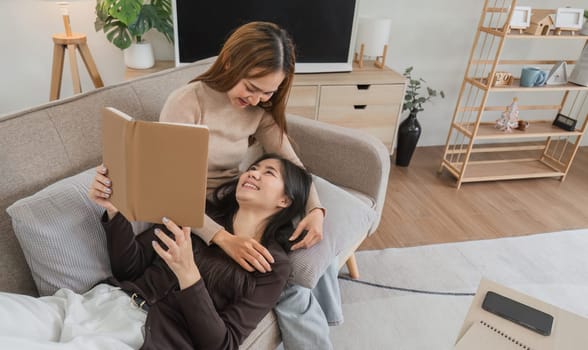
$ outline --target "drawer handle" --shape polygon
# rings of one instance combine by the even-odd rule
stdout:
[[[369,89],[371,85],[369,84],[358,84],[357,87],[358,90],[367,90]]]
[[[362,110],[366,109],[367,105],[355,105],[353,106],[355,110]]]

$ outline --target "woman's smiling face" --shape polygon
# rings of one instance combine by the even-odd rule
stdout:
[[[250,78],[243,78],[232,88],[227,93],[227,94],[232,105],[239,108],[244,108],[250,106],[256,106],[261,102],[266,102],[270,100],[273,95],[278,89],[285,77],[285,73],[280,70],[260,77]],[[252,69],[250,76],[254,76],[259,71],[256,69]]]
[[[236,197],[240,207],[247,206],[253,206],[271,211],[275,211],[288,206],[291,200],[285,194],[281,162],[276,159],[269,158],[261,161],[250,166],[248,170],[241,175],[238,182],[236,190]]]

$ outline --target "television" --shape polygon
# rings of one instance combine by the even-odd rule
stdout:
[[[211,1],[175,0],[173,4],[175,40],[174,41],[176,66],[218,55],[223,44],[233,30],[241,25],[251,21],[269,21],[277,24],[288,31],[294,42],[296,49],[296,73],[340,72],[352,70],[359,0],[229,0]]]

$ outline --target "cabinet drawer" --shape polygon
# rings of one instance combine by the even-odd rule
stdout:
[[[403,102],[404,85],[353,85],[331,86],[325,86],[321,87],[321,106],[326,105],[363,105],[378,104],[380,105],[399,104]]]
[[[289,114],[290,113],[298,115],[313,119],[315,119],[316,109],[317,104],[318,86],[293,86],[291,89],[286,110]]]
[[[319,111],[318,120],[324,122],[350,128],[362,130],[378,138],[390,148],[393,142],[397,121],[397,115],[400,108],[400,104],[380,105],[368,105],[362,108],[357,108],[352,105],[324,106],[321,102],[321,106]]]

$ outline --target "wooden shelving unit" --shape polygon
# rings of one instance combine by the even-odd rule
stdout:
[[[548,48],[551,43],[564,42],[566,46],[578,45],[577,58],[588,41],[588,36],[567,32],[557,35],[552,31],[547,35],[539,36],[510,31],[508,27],[513,10],[517,4],[517,0],[486,0],[484,5],[455,109],[439,171],[446,170],[456,178],[458,189],[462,183],[547,177],[558,178],[563,181],[572,163],[588,124],[588,87],[569,83],[561,85],[546,85],[539,87],[520,87],[518,76],[523,66],[537,66],[547,70],[560,61],[567,61],[569,75],[576,61],[562,57],[557,49],[551,50],[549,59],[534,59],[526,57],[502,58],[508,51],[505,44],[509,40],[536,41],[536,45]],[[519,119],[529,121],[529,127],[524,130],[501,131],[495,127],[497,119],[514,97],[519,100]],[[576,129],[570,132],[551,125],[558,112],[577,120]],[[491,79],[497,71],[510,71],[514,78],[509,86],[493,86]],[[556,4],[561,7],[566,4]]]

